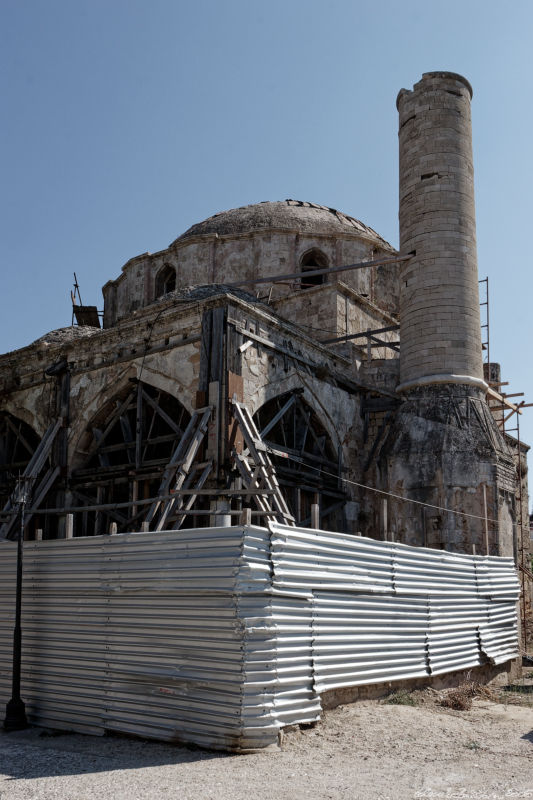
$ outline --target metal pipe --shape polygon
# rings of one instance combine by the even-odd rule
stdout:
[[[523,506],[522,483],[522,468],[521,451],[520,428],[520,421],[517,415],[517,441],[518,463],[518,477],[519,489],[518,493],[519,511],[519,529],[520,533],[519,548],[520,559],[519,563],[523,569],[520,571],[521,579],[521,613],[522,633],[524,650],[527,650],[527,625],[526,602],[526,585],[525,562],[524,534],[523,523]]]

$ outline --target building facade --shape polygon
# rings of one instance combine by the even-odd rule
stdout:
[[[58,538],[231,524],[246,518],[262,524],[270,520],[457,552],[512,556],[522,568],[528,543],[526,447],[503,432],[501,408],[508,406],[482,357],[476,249],[470,111],[471,87],[461,75],[427,72],[412,90],[398,94],[400,155],[400,252],[365,224],[334,209],[295,200],[261,203],[223,212],[192,226],[165,250],[132,258],[104,288],[103,328],[89,308],[75,307],[77,319],[93,323],[53,331],[23,349],[0,356],[0,487],[4,538],[14,536],[22,482],[28,490],[25,537]],[[530,577],[523,571],[523,620],[530,614]]]

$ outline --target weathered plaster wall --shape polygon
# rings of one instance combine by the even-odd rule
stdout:
[[[303,397],[322,422],[335,448],[341,448],[345,475],[349,480],[356,480],[360,470],[360,454],[363,438],[363,422],[360,411],[361,389],[344,387],[340,380],[345,372],[350,372],[348,361],[340,356],[334,358],[329,350],[304,337],[295,335],[295,331],[279,324],[265,311],[255,310],[230,309],[241,326],[259,339],[250,338],[251,345],[244,350],[242,361],[243,392],[248,407],[253,414],[271,399],[294,389],[303,388]],[[349,531],[356,532],[357,509],[348,508]],[[358,499],[358,492],[348,483],[344,487],[352,504]],[[248,338],[244,332],[243,337],[245,344]]]
[[[461,552],[471,552],[474,545],[478,553],[486,553],[485,515],[483,485],[487,496],[488,538],[490,555],[513,555],[514,545],[513,523],[516,515],[515,502],[516,473],[511,453],[491,416],[482,394],[477,390],[465,386],[460,393],[456,386],[452,395],[445,387],[426,387],[415,392],[400,406],[390,427],[386,443],[380,455],[377,479],[393,493],[439,507],[434,509],[390,499],[392,527],[395,537],[404,543],[434,547]],[[441,508],[450,508],[469,516],[445,512]]]
[[[256,231],[235,236],[212,234],[178,240],[167,249],[152,255],[144,254],[128,261],[118,279],[108,282],[104,287],[104,325],[108,327],[156,299],[156,281],[158,273],[168,265],[176,269],[176,289],[212,283],[224,284],[273,275],[280,275],[299,272],[302,257],[313,248],[323,253],[330,267],[390,256],[395,253],[355,236],[304,235],[296,231]],[[382,306],[387,312],[396,313],[398,303],[398,269],[396,265],[385,267],[345,272],[332,276],[332,280],[340,280],[355,291]],[[243,288],[273,300],[290,294],[299,285],[296,280],[286,285],[244,284]]]
[[[140,312],[133,318],[112,329],[101,331],[93,329],[90,335],[78,338],[67,329],[60,335],[53,333],[23,350],[0,358],[0,386],[2,390],[1,408],[29,423],[41,437],[55,415],[54,395],[55,380],[44,375],[44,369],[63,359],[68,362],[71,374],[70,395],[69,462],[74,467],[83,455],[84,441],[92,418],[133,378],[141,379],[178,397],[188,410],[194,407],[198,379],[201,315],[196,306],[189,304],[187,308],[173,307],[162,309],[157,321],[153,312]]]
[[[149,308],[138,310],[133,316],[114,327],[82,336],[76,329],[67,329],[26,348],[22,360],[18,353],[0,358],[0,386],[8,387],[14,383],[13,370],[17,369],[18,387],[4,392],[1,408],[26,421],[42,436],[54,416],[55,405],[50,401],[55,379],[43,377],[43,369],[65,359],[70,369],[70,414],[68,436],[68,473],[84,465],[92,437],[91,429],[95,420],[117,395],[126,394],[132,380],[141,380],[174,396],[191,412],[196,406],[200,380],[202,319],[208,309],[226,304],[228,324],[241,332],[243,342],[250,342],[240,360],[245,401],[252,415],[269,400],[293,389],[303,388],[304,400],[317,415],[336,449],[340,449],[346,478],[357,481],[360,472],[364,422],[360,411],[363,389],[357,373],[358,360],[353,362],[319,343],[294,326],[283,321],[266,306],[230,298],[226,295],[177,305],[170,299]],[[349,530],[357,531],[358,491],[347,484]],[[310,295],[324,293],[331,299],[332,314],[338,305],[335,286],[312,289]],[[299,302],[305,293],[299,293],[296,298]]]
[[[271,305],[284,319],[293,320],[309,334],[317,337],[319,341],[386,327],[397,324],[397,319],[343,282],[333,282],[310,288],[304,291],[297,291],[273,301]],[[372,347],[372,359],[398,358],[398,353],[388,348]],[[367,358],[366,338],[352,342],[359,356]],[[380,340],[398,342],[398,331],[390,331],[379,335]],[[341,343],[332,347],[335,352],[342,352],[351,353],[351,343]]]

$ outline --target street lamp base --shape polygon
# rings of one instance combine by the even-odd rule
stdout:
[[[12,699],[7,703],[6,710],[6,716],[3,725],[4,730],[8,732],[22,730],[28,727],[28,723],[25,711],[25,703],[20,699]]]

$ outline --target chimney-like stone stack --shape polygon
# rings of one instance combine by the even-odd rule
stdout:
[[[413,253],[413,258],[404,264],[401,274],[400,319],[401,330],[400,391],[431,384],[465,384],[484,388],[481,344],[476,242],[470,105],[472,90],[468,81],[457,74],[446,72],[428,72],[410,91],[403,89],[398,94],[400,179],[400,249],[403,254]]]

